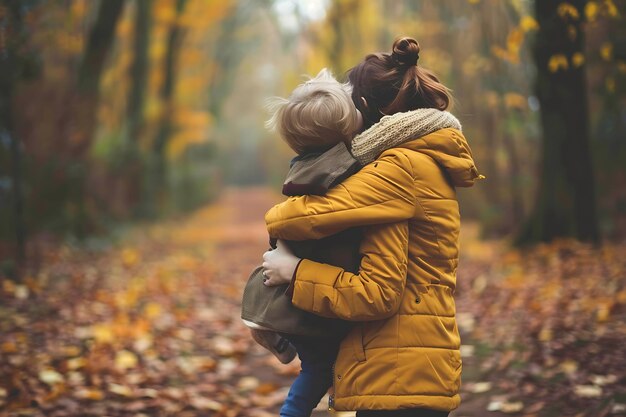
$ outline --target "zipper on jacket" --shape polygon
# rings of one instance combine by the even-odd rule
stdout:
[[[335,363],[333,363],[332,368],[332,386],[333,390],[332,394],[329,395],[328,406],[328,410],[330,411],[334,411],[334,397],[336,392],[335,381]]]

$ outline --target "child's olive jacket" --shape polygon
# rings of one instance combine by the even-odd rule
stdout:
[[[336,361],[334,379],[335,394],[334,405],[338,410],[420,408],[451,410],[458,407],[461,370],[460,341],[455,315],[454,294],[458,261],[460,218],[455,186],[470,187],[479,177],[467,141],[458,129],[446,128],[405,143],[384,152],[373,162],[322,196],[294,197],[272,208],[265,216],[271,237],[295,240],[318,239],[355,226],[374,225],[408,220],[408,235],[401,233],[380,236],[373,249],[387,264],[387,270],[393,270],[398,261],[393,248],[406,247],[408,238],[408,269],[406,278],[377,271],[369,272],[387,278],[372,285],[362,273],[360,279],[340,268],[307,260],[301,261],[293,279],[293,305],[322,316],[356,320],[376,320],[357,324],[343,341]]]

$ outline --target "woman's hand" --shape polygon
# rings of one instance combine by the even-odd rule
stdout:
[[[283,284],[290,283],[296,268],[301,258],[296,257],[282,241],[278,240],[276,249],[268,251],[263,254],[263,259],[264,261],[262,265],[265,270],[263,273],[265,277],[264,284],[268,286],[273,286]]]

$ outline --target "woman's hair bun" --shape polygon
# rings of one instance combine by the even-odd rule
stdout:
[[[419,44],[415,39],[408,37],[402,37],[395,40],[392,49],[392,57],[398,64],[412,66],[417,64],[419,57],[420,48]]]

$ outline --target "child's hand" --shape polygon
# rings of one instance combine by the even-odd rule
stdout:
[[[283,284],[290,283],[296,268],[301,258],[296,257],[282,241],[278,240],[276,249],[265,252],[263,256],[264,261],[262,265],[265,270],[263,273],[265,277],[264,284],[268,286],[273,286]]]

